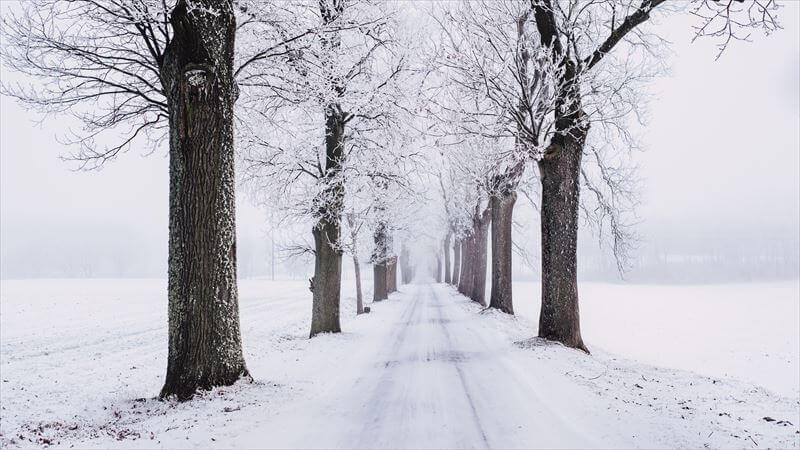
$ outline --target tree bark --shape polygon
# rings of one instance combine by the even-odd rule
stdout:
[[[215,10],[218,14],[207,14],[200,8],[189,11],[185,2],[180,0],[169,17],[175,34],[166,49],[161,74],[169,109],[170,174],[168,284],[168,362],[165,382],[160,394],[162,398],[174,396],[181,400],[188,400],[198,391],[231,384],[248,373],[242,353],[236,275],[235,193],[233,128],[233,108],[238,92],[233,75],[234,42],[236,25],[231,1],[196,0],[200,5]]]
[[[473,278],[474,235],[470,235],[470,236],[462,240],[461,259],[461,274],[459,279],[458,290],[461,294],[467,296],[471,295],[471,289]]]
[[[492,236],[491,240],[492,250],[492,278],[490,302],[489,306],[509,314],[514,314],[512,296],[512,234],[513,210],[517,195],[515,190],[507,192],[500,192],[490,197],[492,216]]]
[[[327,332],[337,333],[341,331],[339,309],[340,305],[341,269],[341,251],[337,248],[340,236],[340,228],[338,220],[331,220],[327,218],[323,218],[312,231],[314,237],[316,254],[315,261],[315,272],[312,283],[313,299],[310,337]]]
[[[444,282],[450,285],[451,281],[451,274],[450,251],[450,245],[452,234],[449,230],[445,238],[443,247],[444,253]]]
[[[315,244],[315,272],[312,280],[313,300],[310,337],[326,332],[337,333],[341,331],[340,322],[340,302],[342,253],[339,247],[341,229],[340,224],[342,208],[343,186],[339,175],[343,158],[344,136],[344,115],[338,105],[333,105],[326,110],[326,176],[328,183],[323,193],[321,217],[312,231]]]
[[[387,279],[387,266],[385,262],[375,263],[373,267],[373,278],[374,282],[373,297],[373,302],[377,302],[388,298]]]
[[[387,287],[387,293],[391,294],[392,293],[397,291],[397,257],[393,256],[389,258],[386,265],[387,277],[386,285]]]
[[[389,288],[388,282],[389,274],[389,264],[387,246],[387,239],[388,240],[385,222],[379,221],[375,229],[374,236],[374,243],[375,245],[372,258],[373,265],[373,281],[374,285],[373,294],[373,301],[380,301],[388,298]]]
[[[488,232],[491,221],[491,209],[487,208],[481,215],[476,224],[475,244],[474,253],[474,265],[471,298],[482,305],[486,307],[485,291],[486,293],[487,254]]]
[[[333,102],[325,106],[325,174],[323,179],[325,186],[317,203],[321,205],[318,214],[318,221],[312,231],[315,243],[315,273],[311,283],[313,295],[312,316],[310,337],[326,332],[340,333],[340,304],[342,253],[340,248],[341,218],[343,206],[344,186],[341,171],[345,160],[344,147],[346,116],[339,103]],[[320,10],[324,24],[332,23],[343,12],[342,2],[320,2]],[[340,46],[340,37],[334,33],[321,36],[323,48],[332,51]],[[344,87],[336,83],[334,89],[339,98],[344,92]]]
[[[436,257],[436,273],[435,278],[437,283],[441,283],[442,281],[442,262],[441,258],[438,254]]]
[[[326,332],[337,333],[341,331],[340,322],[340,304],[342,253],[340,249],[341,219],[344,189],[340,174],[343,161],[344,137],[345,127],[344,114],[338,104],[334,104],[326,108],[326,135],[325,139],[326,151],[326,186],[322,193],[320,218],[312,231],[315,244],[315,272],[312,281],[313,301],[310,337]]]
[[[539,337],[560,342],[567,346],[588,351],[583,343],[580,330],[577,277],[577,244],[579,197],[579,181],[581,157],[588,129],[573,118],[561,118],[556,126],[564,131],[554,138],[555,152],[539,162],[542,190],[541,221],[542,275],[542,299],[539,326]]]
[[[451,281],[454,286],[458,286],[461,268],[461,239],[456,238],[453,245],[454,253],[454,263],[452,280]]]

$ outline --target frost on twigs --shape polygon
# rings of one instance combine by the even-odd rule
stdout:
[[[202,69],[192,69],[186,71],[184,75],[188,85],[195,88],[199,87],[207,83],[208,76],[206,71]]]

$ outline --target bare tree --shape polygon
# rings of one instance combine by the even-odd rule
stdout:
[[[169,302],[169,350],[167,376],[161,395],[188,399],[198,390],[232,383],[247,373],[241,347],[236,276],[233,116],[238,90],[234,77],[234,53],[236,20],[232,1],[182,0],[175,2],[144,0],[137,1],[87,0],[68,2],[37,0],[23,3],[18,10],[4,17],[3,62],[33,80],[30,86],[3,84],[3,91],[42,113],[71,113],[84,123],[84,133],[74,137],[78,150],[66,158],[77,161],[81,168],[96,168],[136,144],[148,143],[154,147],[166,138],[169,142],[170,169],[168,298]],[[103,136],[123,136],[117,143],[105,147],[97,141]]]
[[[586,350],[580,334],[576,261],[580,182],[583,156],[586,152],[587,137],[595,116],[608,117],[603,105],[615,96],[600,95],[592,89],[598,81],[621,80],[630,85],[629,71],[619,72],[624,63],[609,55],[627,50],[626,59],[630,61],[637,51],[644,51],[640,58],[647,58],[649,49],[660,39],[641,30],[641,26],[657,11],[672,12],[664,0],[637,0],[618,2],[606,1],[584,4],[576,1],[560,2],[539,0],[532,2],[533,14],[540,40],[540,46],[548,52],[551,63],[558,69],[554,78],[555,112],[555,132],[543,157],[538,161],[542,190],[541,214],[542,254],[542,303],[539,325],[539,336],[558,341],[570,346]],[[732,39],[741,37],[741,30],[756,27],[771,31],[778,27],[773,14],[777,7],[772,0],[750,2],[750,6],[740,7],[743,2],[738,0],[717,1],[699,0],[690,5],[692,13],[702,18],[697,36],[723,37],[722,51]],[[721,28],[713,28],[712,22],[721,24]]]
[[[698,0],[684,4],[668,4],[663,0],[601,0],[592,2],[539,0],[528,2],[480,1],[446,4],[434,15],[441,34],[441,45],[435,50],[440,76],[431,80],[429,91],[433,106],[427,111],[438,125],[431,128],[444,145],[461,146],[470,140],[494,141],[495,145],[486,145],[484,162],[474,166],[487,178],[492,206],[492,306],[513,314],[511,289],[512,213],[518,186],[528,162],[535,161],[541,187],[542,285],[542,310],[540,316],[540,336],[586,350],[580,335],[576,274],[577,233],[579,212],[603,234],[607,230],[621,271],[634,236],[624,215],[635,206],[635,177],[630,168],[619,164],[616,147],[636,147],[627,127],[628,116],[639,114],[641,85],[661,70],[657,64],[647,64],[664,40],[640,27],[656,12],[674,13],[686,10],[701,20],[695,29],[696,37],[711,36],[720,40],[720,53],[732,40],[748,38],[748,29],[759,28],[768,33],[778,28],[774,15],[777,7],[773,0]],[[473,251],[469,236],[462,240],[461,259],[468,262]],[[462,292],[473,270],[462,263]],[[582,188],[589,196],[579,196]]]
[[[313,296],[313,309],[310,335],[340,331],[339,308],[341,277],[341,217],[344,210],[346,186],[349,178],[370,176],[376,167],[360,166],[356,154],[378,150],[381,143],[376,137],[382,127],[391,127],[396,121],[397,80],[403,72],[403,58],[396,50],[397,44],[393,36],[394,11],[390,4],[382,2],[331,0],[320,0],[312,9],[307,2],[297,2],[292,21],[283,23],[289,30],[282,32],[288,36],[302,36],[278,51],[279,66],[255,62],[247,69],[246,84],[253,87],[247,101],[252,112],[246,119],[244,140],[250,144],[245,159],[245,169],[248,179],[267,195],[271,196],[291,214],[311,220],[314,239],[315,274],[311,281]],[[261,117],[272,117],[274,127],[265,128]]]
[[[358,245],[360,230],[363,224],[362,222],[357,221],[356,214],[351,210],[346,216],[348,225],[350,232],[350,251],[353,259],[355,280],[356,282],[356,315],[364,313],[363,293],[362,295],[361,278]]]

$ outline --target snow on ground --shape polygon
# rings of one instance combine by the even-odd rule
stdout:
[[[796,394],[776,394],[758,385],[782,392],[777,381],[795,374],[759,376],[739,361],[750,361],[771,371],[795,370],[779,362],[798,340],[796,303],[782,301],[797,285],[762,285],[671,288],[582,284],[584,334],[593,356],[535,340],[535,304],[522,299],[528,284],[516,289],[519,318],[485,310],[441,285],[406,286],[389,300],[374,305],[372,314],[355,317],[350,282],[345,287],[342,334],[307,339],[311,306],[306,282],[240,281],[242,327],[247,363],[256,380],[214,390],[183,404],[153,400],[161,385],[166,362],[166,315],[165,282],[157,280],[94,280],[4,281],[0,285],[0,443],[4,447],[26,446],[159,448],[190,447],[670,447],[800,447],[800,401]],[[652,367],[626,357],[713,375],[709,377],[685,371]],[[732,297],[735,312],[716,311]],[[709,361],[697,355],[709,350],[720,353]],[[750,298],[761,298],[759,307],[742,306]],[[626,329],[637,344],[624,345]],[[714,322],[700,320],[713,311]],[[700,340],[700,349],[688,345]]]
[[[588,344],[636,360],[660,366],[683,369],[714,377],[731,377],[751,382],[787,396],[800,397],[800,280],[781,282],[713,285],[685,285],[675,286],[580,283],[580,302],[583,338]],[[537,323],[540,305],[540,286],[538,282],[519,282],[514,284],[515,313]]]

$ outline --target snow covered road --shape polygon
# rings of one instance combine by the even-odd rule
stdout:
[[[528,319],[485,310],[442,284],[408,285],[385,301],[373,304],[371,314],[356,316],[348,291],[343,295],[343,333],[307,338],[310,307],[305,283],[240,282],[242,327],[247,363],[256,380],[214,390],[186,404],[153,400],[162,382],[165,359],[165,316],[161,282],[129,280],[59,282],[3,282],[0,441],[3,447],[48,446],[90,448],[663,448],[675,447],[799,448],[800,398],[779,396],[751,383],[650,366],[593,348],[591,356],[532,338],[536,326]]]
[[[378,339],[377,354],[356,355],[343,362],[349,368],[331,382],[325,393],[300,409],[309,412],[303,423],[296,423],[294,416],[285,423],[275,423],[274,431],[296,428],[305,431],[293,436],[285,433],[288,440],[273,443],[279,447],[404,448],[561,448],[582,448],[613,444],[591,432],[572,417],[562,417],[563,406],[569,403],[574,392],[553,392],[554,387],[544,379],[530,380],[530,374],[510,355],[516,350],[496,333],[487,333],[479,316],[454,304],[447,288],[420,285],[409,295],[387,331],[369,339]],[[247,439],[265,435],[263,428]]]

